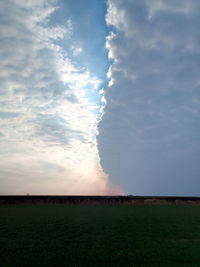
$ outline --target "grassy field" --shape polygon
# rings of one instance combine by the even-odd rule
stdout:
[[[200,207],[196,206],[154,206],[104,205],[20,205],[11,206],[3,204],[0,208],[0,266],[75,266],[200,266]]]

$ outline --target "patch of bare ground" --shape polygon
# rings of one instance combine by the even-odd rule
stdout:
[[[174,204],[179,205],[200,205],[200,200],[186,200],[176,199],[174,203]]]
[[[144,199],[144,204],[147,205],[167,205],[171,204],[171,202],[167,200],[163,199],[149,198],[151,199]]]

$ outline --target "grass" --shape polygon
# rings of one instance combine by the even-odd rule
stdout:
[[[6,267],[13,266],[86,266],[200,266],[200,207],[196,206],[148,206],[110,205],[17,205],[10,206],[3,204],[0,208],[0,266]]]

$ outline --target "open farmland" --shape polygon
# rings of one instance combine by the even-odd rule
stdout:
[[[51,204],[45,205],[44,204],[8,205],[2,204],[0,207],[0,254],[1,266],[200,266],[200,207],[188,205],[115,205],[111,204],[97,205],[92,204],[90,205]]]

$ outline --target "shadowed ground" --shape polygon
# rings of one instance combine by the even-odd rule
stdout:
[[[178,206],[173,205],[169,206],[158,206],[108,205],[50,205],[0,205],[0,254],[1,266],[200,266],[200,206]]]

